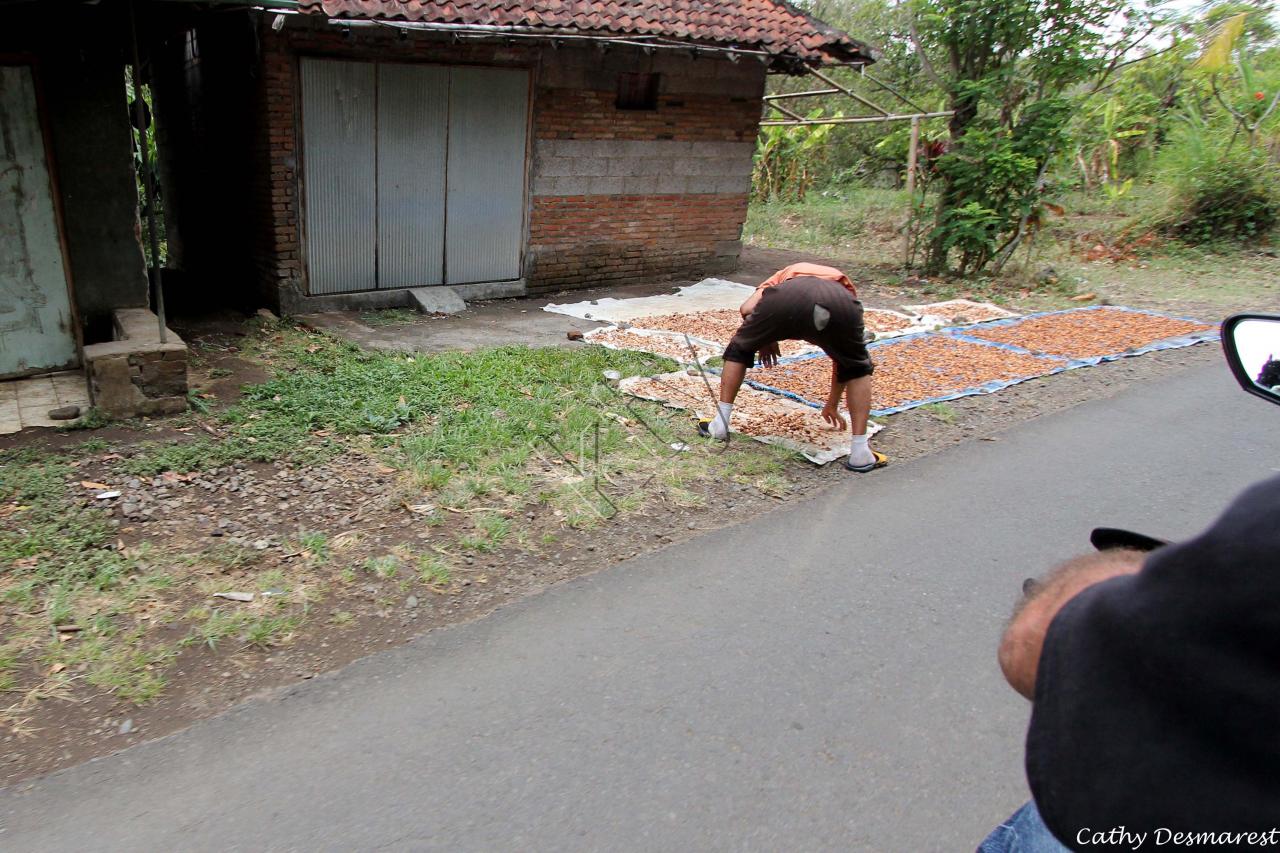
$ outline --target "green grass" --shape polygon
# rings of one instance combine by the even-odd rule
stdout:
[[[555,510],[560,523],[581,529],[595,525],[614,512],[578,474],[579,460],[593,459],[598,422],[602,470],[615,505],[625,513],[660,497],[695,505],[694,481],[739,476],[774,487],[779,464],[768,452],[715,455],[696,448],[673,462],[666,444],[689,434],[686,417],[650,405],[646,418],[661,437],[656,439],[628,419],[612,417],[626,402],[600,378],[606,369],[633,375],[669,371],[672,362],[656,357],[595,347],[573,349],[510,347],[426,356],[371,352],[283,323],[253,323],[244,352],[273,370],[273,380],[247,388],[239,403],[206,418],[224,437],[126,445],[103,479],[220,467],[236,462],[283,461],[304,467],[344,453],[389,465],[403,474],[391,488],[400,502],[438,507],[413,519],[423,527],[466,518],[457,546],[479,554],[527,546],[535,536],[525,529],[520,508],[534,499]],[[8,620],[0,662],[0,691],[46,692],[86,683],[131,702],[145,702],[162,692],[177,649],[201,646],[223,655],[286,643],[331,589],[306,572],[335,561],[337,578],[349,585],[366,573],[407,586],[417,582],[439,588],[451,584],[451,558],[397,550],[370,558],[343,556],[350,543],[335,530],[299,530],[293,548],[308,555],[283,569],[257,570],[265,555],[223,539],[179,553],[162,540],[120,548],[119,521],[78,484],[86,475],[75,464],[109,446],[97,438],[64,451],[5,450],[0,452],[0,601]],[[285,594],[248,603],[189,604],[229,587]],[[73,624],[81,630],[58,637],[55,628]],[[0,711],[0,722],[19,719]]]
[[[753,245],[769,248],[786,248],[815,250],[852,249],[868,235],[893,226],[905,219],[907,203],[905,194],[890,190],[859,189],[834,197],[812,196],[804,203],[755,203],[750,207],[744,229],[744,240]]]
[[[944,402],[925,404],[919,407],[920,411],[929,415],[940,422],[948,424],[952,424],[956,421],[957,413],[954,407]]]
[[[397,353],[369,352],[326,336],[287,328],[276,330],[271,359],[277,368],[276,379],[247,389],[241,402],[216,417],[227,437],[217,440],[203,438],[146,447],[123,464],[131,474],[152,475],[170,470],[184,472],[244,461],[287,461],[308,465],[342,453],[351,437],[368,435],[390,448],[389,457],[410,472],[424,488],[442,489],[460,474],[505,472],[524,464],[541,435],[563,443],[573,443],[592,426],[599,413],[597,393],[616,399],[616,393],[600,385],[602,371],[615,368],[628,376],[671,369],[671,361],[643,354],[590,347],[581,349],[506,347],[468,353],[409,356]],[[612,421],[604,434],[605,452],[615,449],[623,434]],[[320,430],[328,434],[323,440],[312,435]]]
[[[319,564],[327,563],[330,553],[328,538],[325,534],[315,531],[304,531],[298,534],[298,546],[309,554],[312,560]]]
[[[270,615],[257,618],[250,622],[243,633],[243,638],[246,645],[253,648],[264,649],[279,645],[285,642],[300,624],[300,617],[296,615]]]
[[[400,559],[390,554],[367,558],[363,565],[364,571],[371,573],[384,580],[396,577],[400,568]]]
[[[419,579],[426,584],[434,586],[441,586],[449,583],[451,579],[451,570],[448,562],[440,556],[433,554],[421,554],[417,561]]]

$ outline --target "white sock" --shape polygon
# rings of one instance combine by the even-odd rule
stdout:
[[[733,403],[720,402],[718,405],[718,415],[709,423],[708,428],[710,435],[714,438],[722,440],[727,438],[729,433],[729,422],[733,407]]]
[[[861,466],[871,464],[875,462],[875,457],[869,446],[867,434],[852,436],[850,452],[848,458],[849,464],[856,466]]]

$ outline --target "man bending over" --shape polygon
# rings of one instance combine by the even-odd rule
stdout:
[[[762,366],[773,367],[779,356],[780,340],[802,340],[820,347],[832,361],[831,387],[821,416],[836,429],[844,429],[847,423],[837,409],[842,394],[846,397],[851,423],[851,450],[844,467],[862,474],[887,464],[887,457],[870,449],[866,430],[870,411],[872,363],[864,341],[863,310],[850,279],[837,269],[809,264],[796,264],[781,271],[760,285],[739,309],[745,319],[724,352],[717,416],[698,425],[700,434],[722,440],[727,439],[733,405],[748,368],[755,365],[757,352]]]

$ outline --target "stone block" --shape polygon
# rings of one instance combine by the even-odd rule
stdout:
[[[466,310],[466,303],[452,288],[445,286],[435,286],[410,289],[409,293],[414,305],[420,312],[428,314],[457,314]]]
[[[686,192],[697,194],[710,194],[718,192],[719,178],[715,176],[692,176],[687,178]]]
[[[626,195],[650,195],[656,193],[657,178],[654,176],[634,176],[622,178],[622,193]]]
[[[745,174],[739,176],[721,177],[713,179],[715,188],[710,191],[723,194],[734,194],[749,193],[751,189],[751,174]]]
[[[186,396],[188,392],[187,351],[181,339],[166,329],[166,341],[161,344],[159,325],[156,316],[145,309],[122,309],[115,312],[113,317],[116,341],[86,346],[84,352],[93,404],[111,418],[126,418],[146,414],[173,413],[187,409]]]
[[[718,242],[714,248],[715,255],[720,258],[726,258],[731,257],[735,259],[739,257],[741,253],[743,245],[742,240],[727,240]]]
[[[592,177],[589,182],[589,187],[588,194],[595,195],[616,195],[622,193],[623,189],[623,179],[620,177]]]
[[[605,171],[607,159],[595,157],[581,157],[569,162],[566,175],[592,177],[603,175]]]
[[[90,372],[90,389],[94,405],[109,417],[116,418],[132,417],[136,415],[138,402],[141,395],[132,381],[131,369],[127,355],[114,355],[88,360]]]

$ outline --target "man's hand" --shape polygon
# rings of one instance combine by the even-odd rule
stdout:
[[[769,368],[776,365],[780,356],[780,351],[778,343],[774,342],[762,346],[758,354],[759,360],[762,367]]]
[[[1147,553],[1124,549],[1112,549],[1079,557],[1062,564],[1037,583],[1030,585],[1027,593],[1017,606],[1003,637],[998,652],[999,663],[1008,683],[1019,693],[1029,699],[1034,699],[1037,673],[1045,636],[1052,621],[1062,607],[1080,592],[1093,585],[1120,575],[1137,573],[1144,564]]]
[[[828,422],[833,430],[842,430],[847,427],[847,423],[845,419],[838,411],[838,398],[835,400],[828,400],[821,413],[824,420]]]

